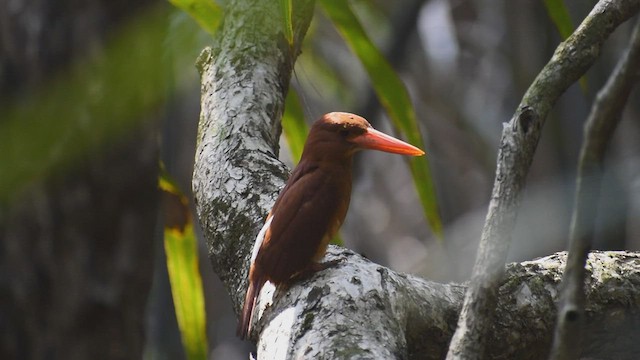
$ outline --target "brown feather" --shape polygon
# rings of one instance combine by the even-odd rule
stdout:
[[[342,223],[346,214],[349,202],[351,186],[350,171],[345,173],[334,169],[323,167],[308,167],[301,163],[296,170],[302,173],[281,196],[278,206],[273,208],[273,219],[270,226],[271,236],[265,239],[255,260],[254,264],[258,272],[266,274],[267,279],[275,284],[279,284],[286,281],[298,272],[302,271],[316,259],[322,259],[328,243],[326,239],[332,237]]]

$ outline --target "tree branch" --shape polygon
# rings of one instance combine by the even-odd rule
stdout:
[[[576,359],[579,355],[578,351],[584,315],[584,282],[586,274],[585,263],[593,242],[597,212],[597,205],[600,194],[603,170],[603,160],[605,151],[622,114],[624,108],[633,87],[640,76],[640,21],[637,21],[628,50],[619,62],[615,70],[604,87],[598,94],[589,117],[585,123],[584,138],[580,155],[576,188],[576,196],[571,228],[569,253],[562,284],[562,296],[551,359]]]
[[[316,274],[313,278],[296,284],[285,292],[278,292],[272,302],[273,290],[261,296],[259,312],[262,326],[258,347],[258,359],[295,358],[329,359],[344,358],[407,359],[440,359],[445,356],[463,299],[465,287],[454,284],[444,285],[409,275],[397,273],[367,260],[347,249],[331,247],[326,260],[342,259],[341,265]],[[488,335],[489,345],[482,357],[496,359],[539,359],[545,357],[551,344],[558,289],[566,256],[560,253],[533,261],[507,265],[505,280],[499,284],[500,297],[495,309],[500,316]],[[590,280],[588,291],[587,322],[588,336],[582,345],[583,355],[595,358],[610,358],[613,353],[616,359],[631,359],[640,349],[640,344],[633,341],[633,329],[640,320],[640,288],[629,284],[640,284],[640,255],[622,252],[592,253],[589,262]],[[622,355],[619,347],[623,342],[625,347]],[[605,333],[602,328],[603,323],[608,327]]]
[[[504,127],[497,162],[497,171],[492,196],[475,263],[471,285],[467,291],[463,307],[447,358],[452,359],[475,359],[482,358],[487,337],[493,324],[497,299],[498,285],[502,278],[507,254],[524,184],[546,116],[560,95],[586,72],[598,56],[604,41],[617,26],[638,12],[640,5],[638,1],[615,1],[601,0],[571,36],[557,48],[553,56],[537,77],[525,94],[514,116]]]
[[[198,66],[201,73],[201,112],[192,185],[197,213],[208,247],[213,269],[229,290],[236,312],[240,308],[247,284],[247,274],[252,245],[264,219],[288,175],[288,169],[277,158],[278,142],[281,131],[280,122],[293,65],[313,12],[314,1],[296,1],[293,10],[294,48],[290,47],[282,32],[283,18],[276,1],[227,1],[224,11],[225,16],[217,35],[217,42],[214,47],[205,49],[198,60]]]

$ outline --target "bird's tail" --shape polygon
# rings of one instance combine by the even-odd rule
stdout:
[[[255,302],[260,293],[260,291],[263,286],[265,282],[263,279],[257,279],[257,281],[250,281],[250,284],[246,294],[242,312],[237,328],[236,333],[242,340],[248,337],[251,330],[251,326],[255,309]]]

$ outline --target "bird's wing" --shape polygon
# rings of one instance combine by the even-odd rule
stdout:
[[[291,276],[302,270],[312,262],[320,247],[324,245],[323,240],[338,229],[346,213],[351,188],[342,189],[334,174],[326,174],[320,167],[300,168],[301,173],[296,175],[283,191],[276,203],[271,213],[270,226],[265,230],[264,239],[256,255],[255,260],[256,265],[262,268],[269,278],[277,283],[288,280]]]

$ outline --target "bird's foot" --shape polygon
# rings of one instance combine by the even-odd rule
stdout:
[[[318,263],[314,262],[310,264],[303,270],[294,275],[291,279],[293,281],[299,281],[304,280],[308,278],[315,273],[326,269],[334,266],[342,262],[344,259],[338,259],[334,260],[328,261],[322,263]]]
[[[336,260],[332,260],[321,263],[312,263],[310,266],[313,270],[315,272],[321,271],[334,266],[344,261],[342,260],[344,259],[334,259]]]

